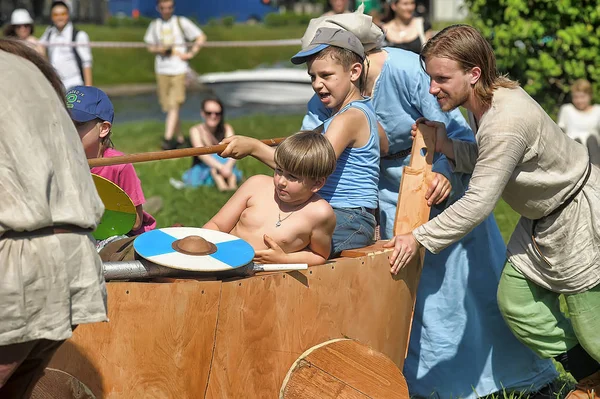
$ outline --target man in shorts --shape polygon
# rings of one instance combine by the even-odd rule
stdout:
[[[162,148],[166,150],[176,148],[184,143],[184,138],[181,132],[179,116],[180,107],[185,101],[185,84],[186,74],[189,68],[188,61],[197,54],[206,40],[204,33],[192,22],[187,18],[174,15],[175,0],[157,0],[157,9],[161,17],[151,22],[146,32],[144,39],[149,51],[155,55],[155,70],[157,81],[157,89],[159,101],[163,111],[167,114]],[[191,48],[186,46],[186,42],[193,42]],[[173,138],[177,132],[177,139]]]

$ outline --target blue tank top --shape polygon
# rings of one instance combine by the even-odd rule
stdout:
[[[370,131],[369,140],[365,146],[358,148],[347,147],[339,157],[335,171],[327,180],[324,186],[319,192],[320,196],[329,202],[332,207],[339,208],[354,208],[363,207],[373,209],[377,208],[378,196],[380,149],[376,117],[374,109],[369,99],[364,99],[351,102],[334,115],[325,121],[323,132],[327,130],[334,117],[352,108],[356,108],[362,111],[367,118]]]

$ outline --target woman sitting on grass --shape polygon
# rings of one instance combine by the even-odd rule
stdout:
[[[238,185],[238,181],[242,179],[242,174],[240,170],[235,167],[236,160],[229,158],[223,158],[214,153],[210,155],[201,155],[193,158],[192,167],[183,174],[183,181],[186,186],[196,187],[203,185],[211,185],[215,184],[219,191],[225,191],[236,190]],[[192,127],[189,132],[191,142],[194,147],[200,147],[216,145],[226,137],[230,137],[235,135],[233,128],[228,124],[224,122],[224,108],[222,102],[216,98],[209,98],[202,101],[201,113],[204,123],[198,124]]]

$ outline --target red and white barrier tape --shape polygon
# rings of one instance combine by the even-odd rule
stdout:
[[[301,43],[300,39],[285,39],[283,40],[271,40],[249,41],[210,41],[203,44],[202,48],[221,48],[244,47],[265,47],[288,46],[299,46]],[[61,46],[74,47],[111,48],[147,48],[149,45],[143,42],[116,42],[94,41],[95,42],[84,43],[86,44],[73,42],[63,43],[40,43],[40,45],[47,47],[63,47]],[[177,47],[185,46],[190,47],[194,45],[194,43],[187,43],[185,44],[176,44]]]

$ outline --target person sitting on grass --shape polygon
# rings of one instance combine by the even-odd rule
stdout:
[[[323,264],[329,256],[332,236],[335,226],[335,215],[330,205],[317,194],[324,185],[327,178],[336,169],[336,155],[329,141],[319,133],[312,131],[302,131],[287,138],[276,148],[274,156],[275,169],[274,176],[256,175],[248,179],[212,219],[202,227],[229,233],[247,241],[255,250],[255,261],[262,263],[306,263],[310,265]]]
[[[373,243],[375,234],[375,211],[377,207],[379,174],[380,148],[376,115],[369,99],[362,97],[364,49],[357,37],[344,29],[322,28],[316,32],[310,45],[291,59],[296,64],[307,62],[313,89],[318,95],[321,102],[332,111],[332,116],[323,123],[324,136],[328,139],[334,148],[337,160],[336,170],[327,180],[320,194],[333,207],[337,220],[336,228],[333,234],[333,245],[331,257],[337,257],[343,250],[364,247]],[[251,155],[272,167],[276,166],[273,155],[274,149],[253,138],[237,136],[223,140],[229,145],[220,155],[238,158]]]
[[[242,172],[235,166],[236,160],[231,158],[223,158],[216,154],[197,156],[193,158],[192,167],[183,174],[183,184],[171,182],[177,189],[184,186],[197,187],[203,185],[215,185],[221,191],[229,191],[236,190],[239,182],[242,178]],[[216,145],[225,138],[235,135],[233,128],[224,121],[225,108],[218,98],[207,98],[202,102],[201,113],[204,123],[198,124],[192,127],[189,132],[191,142],[193,147],[203,147]]]
[[[114,114],[113,106],[107,95],[101,90],[95,87],[77,86],[67,92],[66,98],[71,117],[80,136],[87,158],[114,157],[124,154],[114,149],[111,139]],[[136,209],[136,218],[133,228],[127,235],[133,236],[154,229],[156,225],[155,219],[148,213],[143,210],[145,200],[140,181],[132,164],[114,165],[91,168],[91,173],[101,176],[111,181],[121,188],[131,199]]]

